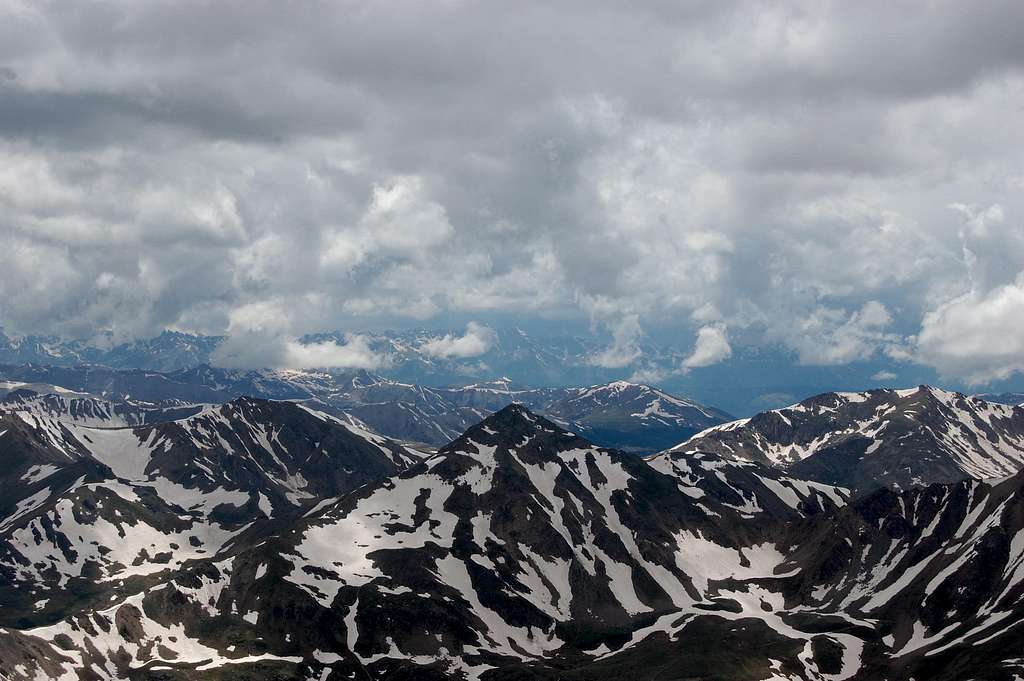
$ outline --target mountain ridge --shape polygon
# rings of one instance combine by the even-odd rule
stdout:
[[[71,391],[109,403],[129,402],[120,410],[138,420],[150,420],[162,409],[185,411],[183,402],[200,404],[221,403],[242,395],[281,400],[308,401],[326,413],[353,416],[384,436],[436,446],[446,444],[482,418],[512,402],[521,402],[538,411],[543,411],[604,444],[650,453],[674,444],[705,427],[729,419],[728,413],[645,386],[622,381],[584,388],[515,388],[508,381],[447,388],[434,388],[388,379],[366,371],[340,372],[278,370],[240,371],[203,366],[167,373],[136,370],[115,370],[92,367],[64,368],[21,366],[0,368],[7,390]]]
[[[318,411],[307,403],[240,398],[179,420],[130,428],[96,429],[19,411],[0,417],[22,429],[7,435],[40,452],[8,473],[19,480],[31,469],[29,494],[45,486],[49,494],[31,500],[0,534],[0,597],[23,613],[7,612],[0,633],[0,672],[20,681],[40,673],[51,678],[218,678],[235,673],[252,679],[367,678],[392,679],[620,679],[626,672],[641,680],[757,678],[803,681],[930,678],[953,681],[972,669],[985,678],[1009,679],[1024,669],[1014,652],[1024,609],[1024,471],[996,481],[967,480],[860,494],[800,477],[772,461],[680,448],[644,457],[598,446],[522,404],[507,404],[433,453],[413,452],[365,431],[360,423]],[[962,424],[956,413],[973,397],[915,391],[819,396],[785,418],[822,418],[842,435],[846,412],[937,418]],[[326,436],[356,437],[364,444],[325,447],[342,452],[375,452],[376,474],[341,483],[297,484],[296,471],[311,479]],[[91,478],[64,472],[65,487],[46,482],[59,472],[35,468],[64,460],[67,466],[87,464]],[[357,461],[346,453],[331,467]],[[193,491],[174,499],[176,485]]]
[[[927,386],[901,390],[881,389],[859,393],[824,393],[783,409],[774,410],[707,429],[674,448],[678,451],[707,451],[734,458],[749,458],[773,463],[801,477],[866,491],[879,486],[908,487],[936,482],[953,482],[965,478],[995,478],[1013,474],[1024,465],[1024,408],[992,403],[974,397]]]

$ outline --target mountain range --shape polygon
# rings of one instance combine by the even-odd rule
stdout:
[[[601,344],[588,337],[567,335],[533,337],[517,327],[492,330],[493,337],[480,352],[470,357],[453,356],[431,350],[431,341],[459,335],[453,330],[425,330],[365,332],[359,334],[374,353],[385,359],[389,378],[435,386],[496,379],[504,375],[516,376],[520,383],[540,386],[596,383],[620,377],[621,371],[609,371],[592,362],[591,358],[602,350]],[[222,336],[165,331],[157,336],[119,343],[106,339],[94,342],[49,336],[10,337],[0,331],[0,363],[69,366],[92,364],[118,369],[144,369],[158,371],[175,371],[212,363],[217,349],[226,339]],[[672,366],[684,359],[685,353],[646,343],[641,350],[652,362]],[[299,340],[303,343],[347,343],[347,333],[336,332],[307,335]]]
[[[873,358],[840,365],[809,365],[781,346],[752,347],[733,342],[731,356],[711,366],[686,368],[685,362],[693,348],[673,336],[640,338],[630,350],[637,358],[625,366],[605,366],[601,357],[611,341],[586,333],[574,334],[568,329],[525,329],[495,325],[486,340],[470,351],[452,354],[438,349],[438,342],[461,337],[465,330],[451,329],[356,332],[381,364],[375,371],[386,379],[436,388],[491,382],[512,376],[516,385],[536,388],[597,385],[619,380],[652,383],[672,394],[681,394],[740,416],[787,405],[811,395],[837,390],[862,391],[887,380],[889,386],[939,382],[942,377],[923,365]],[[8,336],[0,332],[0,364],[27,364],[70,367],[86,364],[109,369],[141,369],[163,373],[190,370],[221,361],[217,352],[225,337],[166,331],[156,336],[121,343],[109,336],[88,341],[42,336]],[[1018,377],[987,384],[986,399],[1024,401],[1024,386]],[[308,335],[299,340],[306,343],[348,342],[349,334],[335,332]],[[946,384],[962,391],[974,386]]]
[[[305,403],[241,397],[176,420],[102,429],[16,408],[0,416],[0,443],[7,463],[0,478],[0,674],[12,679],[623,679],[1012,679],[1024,671],[1019,653],[1024,609],[1024,472],[981,481],[982,469],[960,468],[960,480],[858,491],[798,476],[793,457],[766,446],[764,457],[692,446],[719,432],[736,432],[757,420],[696,435],[688,444],[646,458],[599,446],[516,403],[481,420],[434,453],[373,434],[360,422],[327,414]],[[895,394],[825,395],[804,407],[809,418],[832,419],[837,433],[850,428],[838,415],[861,403],[894,423],[883,402],[920,417],[927,410],[951,423],[967,413],[995,418],[995,406],[921,387]],[[895,458],[906,431],[889,424],[873,430],[879,458]]]
[[[240,396],[299,401],[331,414],[355,418],[384,436],[440,447],[489,414],[514,401],[544,413],[600,443],[649,454],[671,446],[708,427],[732,419],[727,413],[650,387],[621,381],[583,388],[519,389],[506,379],[451,388],[436,388],[400,382],[364,371],[348,372],[290,371],[277,370],[243,371],[204,366],[171,372],[140,370],[118,370],[88,365],[65,367],[25,365],[0,367],[0,394],[7,390],[7,403],[19,402],[45,412],[47,402],[74,402],[53,407],[81,420],[93,413],[108,413],[119,420],[105,425],[132,425],[150,420],[160,413],[184,415],[204,404],[220,403]],[[47,397],[30,397],[31,391]]]
[[[997,478],[1012,475],[1024,466],[1024,407],[1005,405],[928,386],[902,390],[881,389],[860,393],[828,393],[807,399],[787,408],[763,412],[753,417],[712,427],[674,448],[681,452],[711,452],[730,459],[748,459],[776,465],[798,477],[845,486],[859,492],[887,486],[897,490],[939,482],[952,482],[966,478]]]

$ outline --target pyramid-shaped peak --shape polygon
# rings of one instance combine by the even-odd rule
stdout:
[[[524,405],[520,403],[513,402],[499,410],[480,423],[483,425],[487,425],[491,426],[496,425],[508,426],[529,425],[535,427],[541,421],[548,423],[545,419],[534,414]]]
[[[196,414],[194,418],[203,418],[215,414],[222,418],[230,419],[241,418],[251,421],[255,423],[259,421],[279,421],[296,414],[302,415],[305,411],[296,403],[288,400],[276,400],[246,395],[242,395],[220,404],[211,407]]]
[[[567,431],[555,423],[530,411],[527,407],[519,403],[511,403],[470,428],[459,438],[451,444],[456,445],[467,439],[475,442],[494,444],[501,442],[510,445],[521,442],[536,435],[543,435],[543,439],[572,440],[581,439],[576,435]]]
[[[247,395],[240,395],[222,404],[225,408],[248,409],[264,406],[270,404],[273,400]]]

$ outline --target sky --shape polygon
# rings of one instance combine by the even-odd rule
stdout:
[[[1024,2],[602,2],[402,2],[165,2],[101,0],[78,3],[0,1],[0,324],[7,333],[133,339],[168,329],[226,335],[236,361],[372,366],[360,329],[445,326],[461,329],[429,350],[469,357],[487,346],[498,323],[572,325],[607,341],[594,365],[643,369],[642,339],[669,336],[688,353],[676,371],[716,365],[743,347],[783,347],[803,365],[838,366],[880,358],[924,367],[977,386],[1024,372],[1024,100]],[[300,335],[331,330],[351,331],[346,342],[303,346]]]

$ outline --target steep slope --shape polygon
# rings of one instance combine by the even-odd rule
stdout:
[[[191,564],[170,579],[100,611],[0,639],[0,648],[30,672],[42,657],[53,675],[86,666],[112,678],[159,667],[195,670],[243,669],[250,678],[327,678],[329,668],[337,677],[384,678],[619,678],[618,655],[633,656],[672,627],[692,619],[703,632],[751,618],[749,641],[758,649],[737,667],[725,650],[716,678],[734,678],[738,668],[766,677],[779,665],[796,670],[818,670],[815,654],[802,654],[816,629],[776,631],[779,617],[762,608],[762,594],[739,602],[720,599],[720,588],[737,582],[773,584],[783,576],[780,542],[793,522],[836,509],[845,500],[841,491],[789,480],[765,465],[709,457],[660,457],[652,462],[596,446],[515,405],[485,420],[431,458],[379,484],[364,487],[305,516],[287,530],[227,559]],[[707,651],[676,651],[683,665],[709,665]],[[836,633],[840,651],[859,648],[854,637]]]
[[[1024,506],[1024,472],[1003,480],[986,482],[970,480],[898,493],[883,489],[825,517],[832,522],[796,525],[792,540],[798,548],[789,559],[803,568],[786,586],[788,600],[818,609],[850,613],[875,625],[882,636],[880,645],[864,650],[867,662],[878,667],[891,665],[893,679],[1019,678],[1024,671],[1024,662],[1017,653],[1024,642]]]
[[[420,453],[373,434],[359,426],[289,403],[242,398],[183,420],[133,428],[113,429],[76,426],[22,412],[2,416],[0,445],[9,469],[0,482],[6,501],[0,529],[0,591],[5,607],[0,614],[2,622],[43,621],[67,608],[66,594],[93,599],[112,589],[132,591],[146,581],[137,579],[215,555],[233,541],[244,545],[317,504],[399,470],[420,459]]]
[[[109,471],[104,465],[90,457],[87,448],[72,439],[68,430],[57,422],[47,422],[43,425],[31,425],[18,414],[0,413],[0,450],[3,462],[0,473],[0,532],[4,531],[47,499],[53,491],[66,489],[77,481],[98,480],[109,476]]]
[[[31,591],[4,604],[44,600],[45,617],[9,618],[0,634],[0,675],[16,679],[472,679],[681,680],[785,679],[801,681],[1015,679],[1024,672],[1024,472],[996,481],[965,480],[898,491],[880,490],[849,503],[845,490],[795,478],[773,463],[672,450],[646,459],[599,447],[516,404],[499,411],[429,458],[337,497],[301,500],[293,512],[273,507],[274,520],[253,521],[245,514],[214,517],[209,505],[163,511],[157,487],[192,484],[196,500],[231,493],[236,480],[292,501],[285,472],[326,447],[292,438],[317,427],[314,443],[337,421],[290,404],[248,400],[175,423],[122,431],[30,423],[24,416],[6,415],[2,422],[23,444],[13,475],[33,477],[74,502],[73,512],[34,527],[32,536],[58,539],[15,570],[35,570]],[[98,461],[96,432],[144,435],[141,445],[168,443],[154,449]],[[93,554],[88,580],[75,581],[68,558],[40,569],[40,556],[60,554],[62,547]],[[160,542],[192,533],[202,543],[173,549]],[[157,544],[161,560],[132,561],[133,552]],[[239,453],[237,467],[209,452],[219,446]],[[103,556],[88,540],[115,536],[122,533]],[[204,468],[214,474],[220,491],[202,488]],[[173,467],[169,451],[203,465]],[[13,522],[18,528],[40,515],[32,510]],[[913,409],[921,413],[930,398],[921,394]],[[74,479],[56,465],[79,466]],[[158,522],[181,523],[157,535]]]
[[[403,679],[655,679],[929,680],[1015,679],[1024,671],[1019,652],[1024,634],[1024,473],[997,483],[969,481],[895,493],[884,489],[849,506],[791,519],[769,545],[721,545],[700,534],[675,541],[675,565],[661,563],[651,552],[659,548],[619,534],[632,559],[610,555],[615,538],[600,531],[560,556],[558,536],[545,543],[546,522],[517,523],[466,505],[458,489],[445,490],[444,458],[425,465],[435,484],[415,489],[411,508],[396,503],[404,483],[427,476],[402,477],[342,502],[290,533],[224,560],[194,562],[160,584],[49,626],[0,633],[0,672],[20,681],[41,671],[46,678],[185,678],[313,679],[326,678]],[[562,530],[573,532],[572,518],[594,528],[582,487],[555,497],[564,500]],[[648,591],[638,575],[666,567],[663,583],[681,585],[679,593]],[[612,495],[623,527],[631,530],[633,518]],[[631,588],[615,594],[628,583],[613,565],[631,566]],[[480,483],[473,466],[456,477]],[[629,616],[626,603],[651,608]],[[760,464],[742,464],[743,470],[760,471]],[[607,469],[595,458],[593,472]]]
[[[0,330],[0,361],[16,364],[27,363],[61,366],[72,366],[78,364],[95,364],[115,368],[133,368],[162,371],[169,371],[186,368],[209,362],[212,353],[223,340],[221,336],[205,336],[169,331],[165,331],[155,337],[111,345],[99,345],[81,341],[62,339],[57,337],[33,336],[10,338]]]
[[[906,390],[875,390],[863,393],[825,393],[784,409],[764,412],[752,418],[717,426],[698,434],[674,449],[684,452],[710,452],[731,458],[756,460],[781,466],[795,476],[847,487],[863,493],[884,485],[900,489],[940,482],[1001,477],[1014,474],[1024,466],[1024,408],[986,402],[980,399],[925,386]]]
[[[440,446],[456,438],[469,427],[488,415],[492,410],[450,400],[447,391],[391,380],[360,371],[353,374],[334,376],[335,388],[326,396],[319,392],[317,397],[338,412],[351,414],[377,431],[394,438]]]

